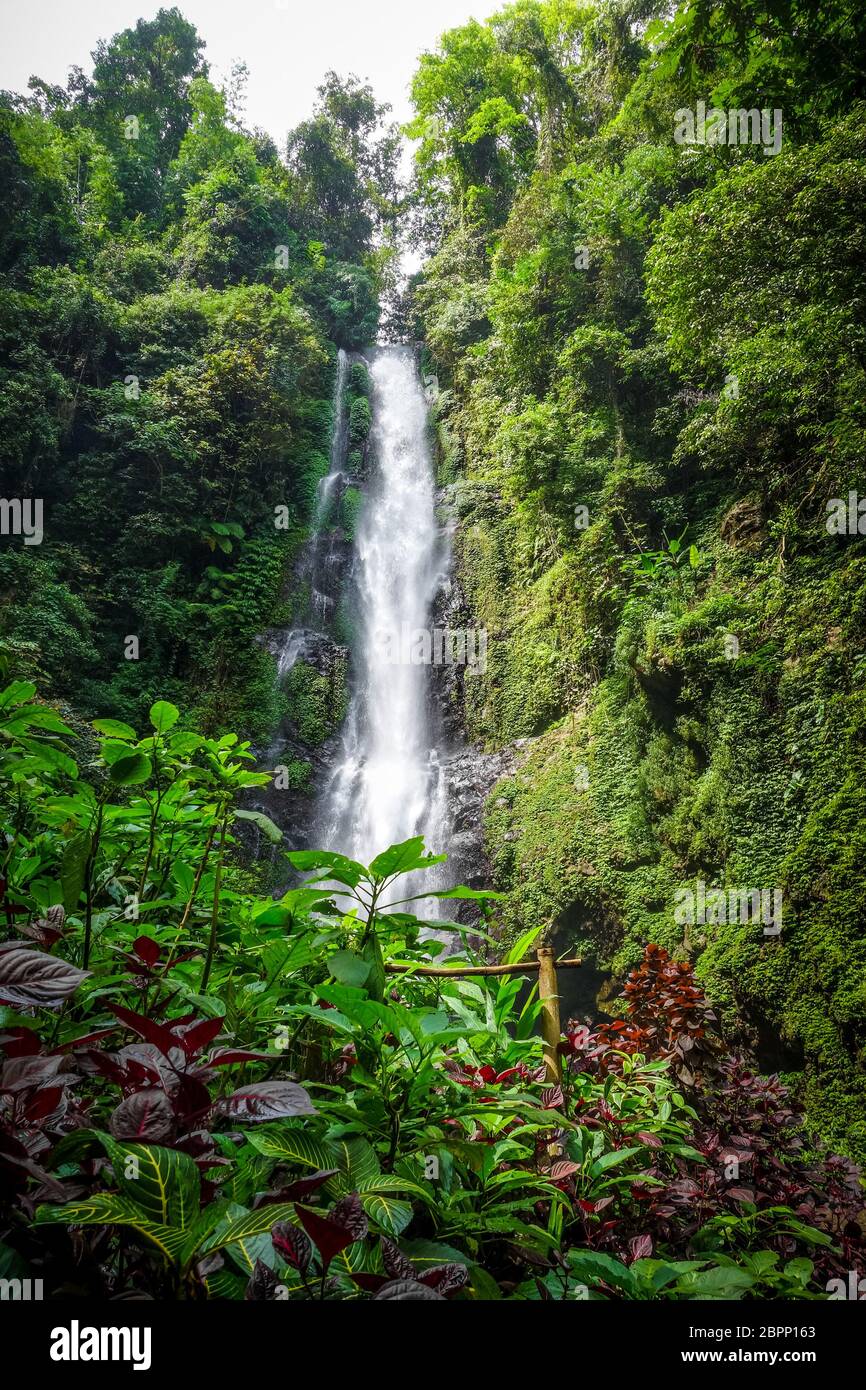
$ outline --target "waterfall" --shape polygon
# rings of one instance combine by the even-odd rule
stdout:
[[[356,633],[353,645],[354,685],[343,737],[342,752],[323,795],[318,840],[321,847],[337,850],[365,863],[391,844],[422,833],[429,849],[440,853],[445,847],[446,801],[429,696],[429,666],[411,659],[406,636],[429,631],[432,602],[445,577],[447,557],[436,522],[433,465],[427,434],[427,407],[411,348],[386,346],[371,353],[373,479],[357,529],[354,571]]]

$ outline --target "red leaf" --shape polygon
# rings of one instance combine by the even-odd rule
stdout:
[[[290,1222],[278,1222],[272,1227],[271,1238],[275,1251],[287,1262],[302,1273],[309,1267],[312,1254],[312,1247],[307,1236]],[[299,1208],[299,1215],[303,1215]]]
[[[354,1241],[363,1239],[368,1234],[368,1220],[358,1193],[354,1192],[341,1198],[334,1206],[329,1214],[329,1219],[334,1223],[344,1228]]]
[[[651,1148],[660,1148],[664,1146],[658,1135],[644,1131],[638,1131],[635,1137],[645,1145]]]
[[[302,1086],[290,1081],[277,1080],[266,1082],[252,1083],[237,1090],[230,1096],[218,1102],[217,1108],[224,1114],[234,1119],[242,1119],[248,1122],[260,1122],[297,1115],[314,1115],[318,1113],[313,1106],[309,1096]]]
[[[133,949],[139,959],[149,966],[155,965],[159,960],[162,954],[162,947],[150,937],[143,935],[137,938],[133,944]]]
[[[224,1021],[221,1017],[199,1021],[182,1031],[175,1030],[177,1040],[188,1058],[200,1051],[216,1038],[222,1029]]]
[[[541,1100],[541,1105],[543,1109],[553,1109],[562,1106],[563,1102],[563,1094],[561,1086],[556,1086],[545,1089],[542,1093]]]
[[[381,1240],[381,1249],[384,1269],[390,1279],[412,1279],[416,1277],[413,1265],[393,1241],[383,1236]]]
[[[228,1048],[216,1049],[204,1062],[208,1068],[260,1060],[273,1062],[275,1055],[264,1052],[258,1052]]]
[[[62,1087],[46,1087],[37,1091],[27,1103],[25,1114],[28,1121],[34,1124],[52,1114],[56,1109],[63,1095]]]
[[[633,1238],[630,1242],[630,1250],[632,1261],[650,1257],[653,1249],[653,1244],[651,1234],[645,1233]]]
[[[86,1046],[94,1042],[110,1036],[117,1031],[116,1027],[102,1029],[82,1035],[50,1050],[50,1055],[76,1050],[77,1048]]]
[[[171,1103],[163,1090],[154,1088],[135,1092],[120,1103],[109,1119],[109,1129],[113,1136],[118,1139],[160,1144],[169,1139],[174,1127],[174,1118]]]
[[[110,1005],[111,1011],[129,1028],[157,1048],[163,1055],[168,1056],[172,1048],[177,1047],[178,1043],[170,1029],[119,1005]]]
[[[296,1201],[314,1192],[338,1172],[337,1169],[319,1171],[307,1177],[297,1179],[282,1188],[266,1192],[256,1199],[254,1205],[256,1209],[271,1204]]]
[[[454,1263],[429,1268],[416,1276],[418,1281],[431,1288],[435,1289],[444,1297],[464,1287],[468,1280],[468,1271],[464,1265]]]
[[[386,1276],[369,1273],[353,1273],[351,1276],[352,1280],[361,1288],[370,1292],[376,1292],[389,1282]]]
[[[17,943],[5,943],[0,949],[0,1001],[18,1007],[35,1007],[58,1008],[68,998],[91,973],[80,970],[63,960]]]
[[[306,1231],[316,1246],[321,1258],[323,1267],[327,1268],[334,1256],[354,1242],[354,1237],[343,1225],[337,1224],[321,1216],[316,1212],[297,1205],[296,1211]]]
[[[443,1299],[442,1295],[437,1291],[417,1281],[406,1279],[392,1281],[384,1285],[374,1296],[374,1301],[438,1301]]]
[[[34,1030],[24,1026],[17,1026],[0,1036],[0,1046],[8,1058],[38,1054],[41,1046],[40,1038]]]

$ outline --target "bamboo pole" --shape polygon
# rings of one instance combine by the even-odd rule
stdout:
[[[543,1043],[543,1051],[548,1078],[553,1085],[561,1082],[561,1062],[558,1050],[561,1032],[558,988],[554,947],[547,945],[537,947],[539,971],[539,997],[541,1005],[541,1020]]]
[[[409,973],[420,976],[440,978],[460,978],[476,976],[492,976],[535,973],[541,971],[541,962],[537,960],[513,965],[496,965],[446,968],[438,967],[413,967],[410,963],[402,964],[390,962],[386,964],[385,969],[388,974],[405,974]],[[583,964],[581,958],[555,960],[554,969],[579,967]]]
[[[538,972],[544,1059],[548,1078],[552,1084],[562,1083],[561,1061],[558,1050],[561,1033],[557,968],[578,968],[583,964],[580,958],[556,960],[553,946],[546,945],[537,948],[537,959],[513,965],[501,965],[458,967],[414,967],[410,964],[387,963],[385,969],[388,974],[413,974],[419,976],[438,978],[463,978],[475,976],[499,976],[515,974],[528,974]]]

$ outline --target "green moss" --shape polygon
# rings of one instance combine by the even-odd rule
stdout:
[[[346,716],[347,700],[345,663],[341,660],[335,662],[329,673],[325,674],[304,662],[298,662],[290,672],[285,687],[289,716],[300,738],[311,748],[319,747],[337,730]]]
[[[813,1125],[831,1143],[861,1156],[865,1148],[866,941],[862,928],[862,871],[866,856],[866,796],[859,753],[866,733],[866,695],[853,681],[850,654],[862,619],[866,564],[853,551],[842,571],[822,573],[825,564],[804,556],[780,586],[776,566],[758,558],[720,562],[702,599],[681,616],[642,600],[624,612],[611,673],[588,691],[575,709],[531,744],[519,774],[495,789],[488,803],[486,831],[497,886],[509,893],[503,919],[508,939],[541,920],[620,973],[632,965],[649,940],[697,959],[699,977],[726,1014],[727,1026],[747,1041],[768,1031],[805,1064],[787,1077],[806,1104]],[[677,925],[674,916],[677,890],[697,881],[731,887],[783,890],[782,935],[770,940],[755,923]],[[525,662],[493,664],[475,706],[497,720],[499,739],[507,737],[528,676]],[[547,609],[542,587],[529,591],[534,609],[524,631]],[[740,658],[728,660],[723,636],[733,628],[740,634]],[[564,680],[562,653],[547,688]],[[556,651],[555,633],[534,651]],[[772,658],[750,659],[768,649]]]
[[[291,758],[284,764],[286,769],[287,779],[287,790],[304,795],[310,792],[311,788],[312,765],[309,761]],[[277,763],[281,762],[278,758]]]
[[[344,490],[341,501],[341,524],[349,541],[354,540],[358,521],[364,501],[364,495],[358,488],[350,486]]]

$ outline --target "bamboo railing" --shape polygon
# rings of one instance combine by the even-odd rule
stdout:
[[[553,947],[545,945],[537,948],[535,961],[527,961],[513,965],[498,965],[455,967],[416,967],[410,964],[388,963],[385,967],[387,973],[397,975],[412,974],[425,977],[442,978],[460,978],[538,973],[544,1060],[548,1078],[555,1085],[561,1081],[561,1062],[558,1050],[561,1032],[557,970],[578,968],[583,964],[579,958],[557,960]]]

